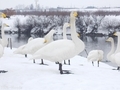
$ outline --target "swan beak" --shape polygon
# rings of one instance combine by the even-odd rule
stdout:
[[[47,43],[47,40],[45,38],[44,43]]]
[[[105,41],[109,41],[109,37],[108,39]]]
[[[78,13],[76,12],[74,12],[74,16],[77,17],[78,15]]]
[[[5,24],[6,27],[11,27],[9,25]]]
[[[112,35],[117,36],[117,32],[116,32]]]
[[[1,14],[2,18],[6,18],[6,14],[3,13]]]
[[[109,42],[111,41],[111,37],[109,37],[105,40]]]
[[[80,37],[80,35],[81,34],[77,33],[77,36]]]
[[[70,24],[68,24],[68,27],[70,27]]]

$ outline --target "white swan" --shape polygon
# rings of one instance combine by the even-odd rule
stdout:
[[[113,35],[118,36],[118,42],[116,50],[114,54],[115,63],[116,63],[118,67],[117,66],[117,70],[120,70],[120,32],[113,33],[115,34]]]
[[[32,40],[27,43],[22,51],[26,53],[27,54],[31,54],[32,55],[39,49],[40,49],[49,43],[53,41],[53,34],[57,31],[53,30],[50,30],[48,34],[43,38],[36,38]],[[45,64],[43,62],[43,59],[41,59],[41,64]],[[34,62],[35,64],[35,59]]]
[[[3,39],[0,39],[0,59],[3,55],[4,51],[4,46],[3,48],[4,43],[3,45]],[[6,18],[6,15],[4,13],[0,12],[0,19],[5,18]],[[0,70],[0,73],[4,73],[8,71],[2,70]],[[1,31],[2,33],[2,28],[4,31],[4,24],[2,24]],[[5,24],[5,26],[6,26],[6,25]]]
[[[54,41],[40,49],[34,54],[33,53],[33,57],[30,59],[35,59],[39,58],[37,59],[41,58],[54,62],[59,62],[59,69],[61,74],[66,74],[71,73],[67,71],[64,73],[63,71],[65,70],[62,70],[62,61],[68,59],[72,58],[73,57],[83,51],[85,47],[85,45],[83,41],[77,37],[76,32],[75,21],[77,14],[78,16],[77,12],[73,11],[75,12],[71,12],[70,17],[71,34],[71,36],[72,40],[65,39],[59,40]]]
[[[93,67],[94,65],[94,61],[97,61],[98,63],[98,68],[99,66],[99,60],[100,62],[103,58],[103,54],[104,54],[103,50],[91,50],[88,54],[87,59],[89,60],[87,61],[92,61]]]
[[[5,38],[4,27],[8,27],[10,26],[4,23],[2,23],[1,29],[2,39],[0,39],[1,45],[4,47],[6,47],[8,43],[8,41],[6,37]]]
[[[27,56],[26,52],[23,51],[23,49],[24,49],[26,45],[27,44],[23,45],[17,48],[13,53],[16,54],[20,54],[25,55],[26,58]],[[28,42],[34,39],[32,38],[34,37],[30,37],[28,40]]]
[[[114,53],[109,56],[109,60],[113,63],[117,64],[118,67],[117,68],[118,71],[120,68],[120,60],[119,62],[120,55],[119,57],[120,53],[120,32],[113,33],[115,34],[113,35],[118,36],[118,40],[117,47]],[[115,70],[114,68],[113,70]],[[114,43],[114,42],[113,41],[113,43]]]

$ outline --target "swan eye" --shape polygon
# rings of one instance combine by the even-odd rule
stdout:
[[[6,18],[6,14],[2,13],[1,16],[4,18]]]
[[[47,40],[45,38],[44,43],[47,43]]]

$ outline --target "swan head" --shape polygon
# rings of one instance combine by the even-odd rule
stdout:
[[[77,33],[77,36],[80,37],[80,35],[81,34]]]
[[[105,41],[109,41],[110,42],[114,40],[112,39],[114,38],[110,37]]]
[[[50,32],[43,38],[45,38],[44,43],[48,43],[52,41],[53,40],[53,36],[56,32],[56,30],[52,30],[54,29],[50,30]]]
[[[78,16],[78,13],[76,11],[72,11],[70,14],[70,16],[74,18]]]
[[[10,26],[5,23],[3,23],[3,26],[8,27]]]
[[[64,27],[67,27],[65,28],[70,27],[70,23],[64,23]]]
[[[120,36],[120,32],[116,32],[112,35],[116,36]]]
[[[1,18],[6,18],[6,14],[5,14],[1,12],[0,15]]]

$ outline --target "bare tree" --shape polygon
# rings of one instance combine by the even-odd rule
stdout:
[[[38,1],[40,0],[35,0],[36,11],[37,9],[38,11]]]

